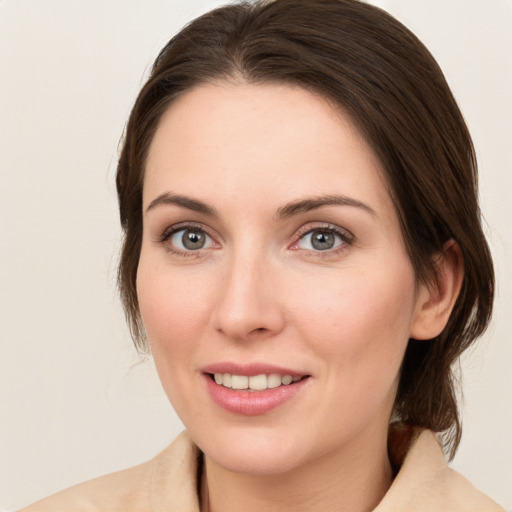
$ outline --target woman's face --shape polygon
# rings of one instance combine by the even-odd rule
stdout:
[[[400,365],[420,306],[414,272],[405,250],[398,221],[378,160],[349,119],[318,97],[302,89],[281,85],[218,84],[200,86],[178,99],[163,116],[149,151],[144,186],[144,228],[137,282],[138,299],[151,350],[165,391],[194,440],[210,459],[226,469],[252,473],[284,472],[326,456],[360,454],[385,437],[396,391]]]

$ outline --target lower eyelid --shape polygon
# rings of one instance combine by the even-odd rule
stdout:
[[[164,230],[156,233],[153,239],[153,244],[163,246],[167,252],[178,256],[189,257],[191,256],[198,257],[206,251],[219,246],[216,240],[203,225],[193,222],[185,222],[167,226]],[[178,245],[172,243],[172,239],[176,234],[188,230],[202,232],[207,239],[206,242],[206,247],[191,249],[182,248]]]
[[[330,224],[307,225],[297,231],[294,237],[295,241],[288,248],[294,250],[300,250],[316,256],[325,257],[331,256],[345,251],[354,241],[354,237],[349,231]],[[169,226],[152,240],[154,244],[166,246],[167,251],[178,255],[187,256],[200,256],[201,252],[214,248],[219,248],[220,245],[204,226],[194,223],[182,223]],[[182,249],[173,245],[169,247],[171,238],[181,231],[187,231],[185,230],[199,231],[203,232],[207,238],[207,247],[199,248],[195,250],[191,249]],[[302,248],[298,246],[299,242],[307,235],[317,231],[325,231],[333,234],[342,242],[332,248],[323,250],[317,249]]]
[[[354,237],[351,233],[343,229],[333,225],[323,224],[324,225],[308,226],[298,231],[295,236],[296,241],[292,244],[291,248],[301,249],[297,247],[298,243],[308,235],[316,231],[324,231],[329,232],[341,239],[342,243],[338,246],[334,248],[324,251],[320,251],[310,250],[313,252],[332,252],[344,245],[349,245],[353,243]]]
[[[334,246],[323,250],[319,249],[304,247],[300,247],[301,242],[305,241],[305,240],[309,234],[308,232],[307,234],[302,236],[296,243],[297,249],[308,251],[315,253],[333,253],[347,244],[346,240],[342,236],[337,233],[333,233],[335,237]],[[312,239],[307,242],[311,245],[312,243]]]

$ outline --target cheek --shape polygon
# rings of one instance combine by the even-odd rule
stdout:
[[[210,317],[209,306],[212,300],[204,295],[209,288],[198,284],[196,280],[159,264],[148,261],[141,257],[137,277],[137,290],[141,314],[148,342],[159,377],[166,394],[180,417],[185,417],[184,412],[189,411],[192,403],[196,413],[200,414],[200,406],[185,390],[190,389],[190,369],[196,366],[195,358]]]
[[[193,275],[164,269],[157,264],[152,264],[141,257],[137,277],[137,292],[141,314],[147,337],[157,368],[171,367],[179,368],[179,362],[186,357],[200,339],[210,317],[209,306],[211,300],[206,296],[211,287],[205,286],[204,280],[195,279]]]
[[[372,368],[383,374],[388,367],[391,375],[398,372],[409,335],[415,300],[415,285],[413,270],[406,264],[400,268],[385,270],[381,269],[340,272],[340,276],[324,281],[322,286],[310,287],[308,294],[294,295],[301,298],[300,305],[296,305],[296,311],[301,311],[302,324],[309,334],[309,338],[315,341],[317,349],[322,350],[325,360],[337,361],[338,365],[332,368],[347,374],[346,368],[354,369],[359,367],[360,375],[372,377]]]

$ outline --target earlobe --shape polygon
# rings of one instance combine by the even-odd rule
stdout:
[[[434,338],[442,332],[448,321],[462,286],[464,272],[463,259],[459,245],[453,239],[444,244],[443,252],[434,256],[436,271],[435,279],[429,284],[421,284],[418,293],[415,312],[411,326],[410,338],[425,340]]]

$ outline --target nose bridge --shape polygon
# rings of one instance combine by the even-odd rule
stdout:
[[[215,323],[217,329],[233,339],[244,339],[252,333],[261,332],[273,333],[278,332],[282,325],[282,315],[273,288],[271,267],[267,251],[260,247],[257,249],[249,243],[233,250],[226,262],[224,287],[222,287],[217,306]]]

